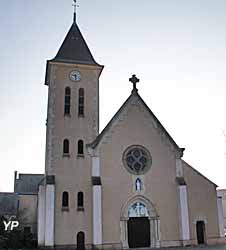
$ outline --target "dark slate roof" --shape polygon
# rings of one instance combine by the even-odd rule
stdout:
[[[96,148],[96,147],[99,143],[105,134],[110,128],[113,122],[119,117],[121,112],[134,96],[137,96],[141,102],[150,114],[154,119],[160,128],[166,135],[177,150],[180,152],[182,158],[183,154],[184,148],[180,148],[169,134],[157,118],[144,101],[138,93],[137,91],[132,91],[131,95],[130,95],[120,108],[113,117],[110,121],[102,131],[96,138],[92,143],[88,144],[87,143],[87,147]]]
[[[55,58],[51,60],[51,61],[75,63],[92,65],[96,65],[100,66],[94,59],[76,23],[77,22],[74,22],[71,27],[64,40]]]
[[[44,177],[44,175],[42,174],[19,174],[19,178],[17,179],[15,179],[15,183],[14,192],[19,194],[22,193],[26,194],[33,193],[38,193],[38,186],[40,182],[41,182]]]
[[[13,193],[8,193],[2,192],[4,193],[0,193],[0,216],[15,215],[17,214],[17,206],[18,202],[17,199],[17,195]]]

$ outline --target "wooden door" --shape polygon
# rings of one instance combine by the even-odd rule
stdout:
[[[150,222],[148,218],[146,217],[131,217],[128,221],[128,243],[130,248],[143,247],[150,247]]]

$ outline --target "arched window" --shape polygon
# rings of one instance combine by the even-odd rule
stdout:
[[[83,140],[79,140],[78,143],[78,155],[83,155],[84,153],[84,145]]]
[[[135,187],[136,191],[141,191],[142,189],[142,180],[141,182],[140,178],[137,178],[135,183]]]
[[[69,144],[69,140],[68,139],[64,139],[63,144],[63,153],[64,155],[67,154],[65,155],[69,154],[69,146],[70,148]]]
[[[77,197],[77,207],[79,208],[83,208],[84,206],[84,196],[83,192],[78,192]]]
[[[71,91],[69,87],[67,87],[65,88],[65,92],[64,107],[64,114],[70,114],[70,103],[71,95]]]
[[[137,202],[133,204],[129,207],[128,212],[128,217],[149,217],[149,213],[147,207],[141,202]]]
[[[79,232],[77,235],[77,250],[84,250],[85,248],[85,236],[84,232]]]
[[[84,116],[84,88],[80,88],[79,90],[79,94],[78,109],[78,115],[80,116]]]
[[[64,191],[62,195],[62,207],[68,207],[69,205],[69,196],[68,192]]]

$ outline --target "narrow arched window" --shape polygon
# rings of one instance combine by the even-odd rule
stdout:
[[[79,232],[77,235],[77,250],[84,250],[85,248],[85,236],[84,232]]]
[[[84,153],[84,145],[83,140],[79,140],[78,143],[78,155],[83,155]]]
[[[84,196],[83,192],[78,192],[77,197],[77,207],[79,208],[83,208],[84,206]]]
[[[79,90],[79,94],[78,107],[78,115],[80,116],[84,116],[84,88],[80,88]]]
[[[62,207],[68,207],[69,205],[69,196],[68,192],[64,191],[62,195]]]
[[[70,103],[71,95],[71,91],[69,87],[67,87],[65,88],[65,92],[64,107],[64,114],[70,114]]]
[[[70,148],[69,144],[69,140],[68,139],[64,139],[63,144],[63,154],[65,155],[69,154],[69,146]]]

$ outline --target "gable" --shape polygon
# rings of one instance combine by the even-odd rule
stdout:
[[[132,93],[120,108],[107,125],[93,142],[87,145],[88,148],[97,149],[113,132],[113,130],[119,126],[121,122],[126,120],[128,118],[127,114],[133,110],[135,111],[134,107],[137,107],[141,113],[145,116],[146,121],[150,122],[152,125],[161,136],[162,139],[170,146],[172,150],[178,153],[179,153],[180,158],[183,154],[184,148],[180,148],[166,130],[154,114],[149,108],[137,92],[132,92]],[[142,123],[141,121],[139,128],[144,129],[146,127],[142,127]],[[132,121],[127,121],[130,122],[134,122]]]

